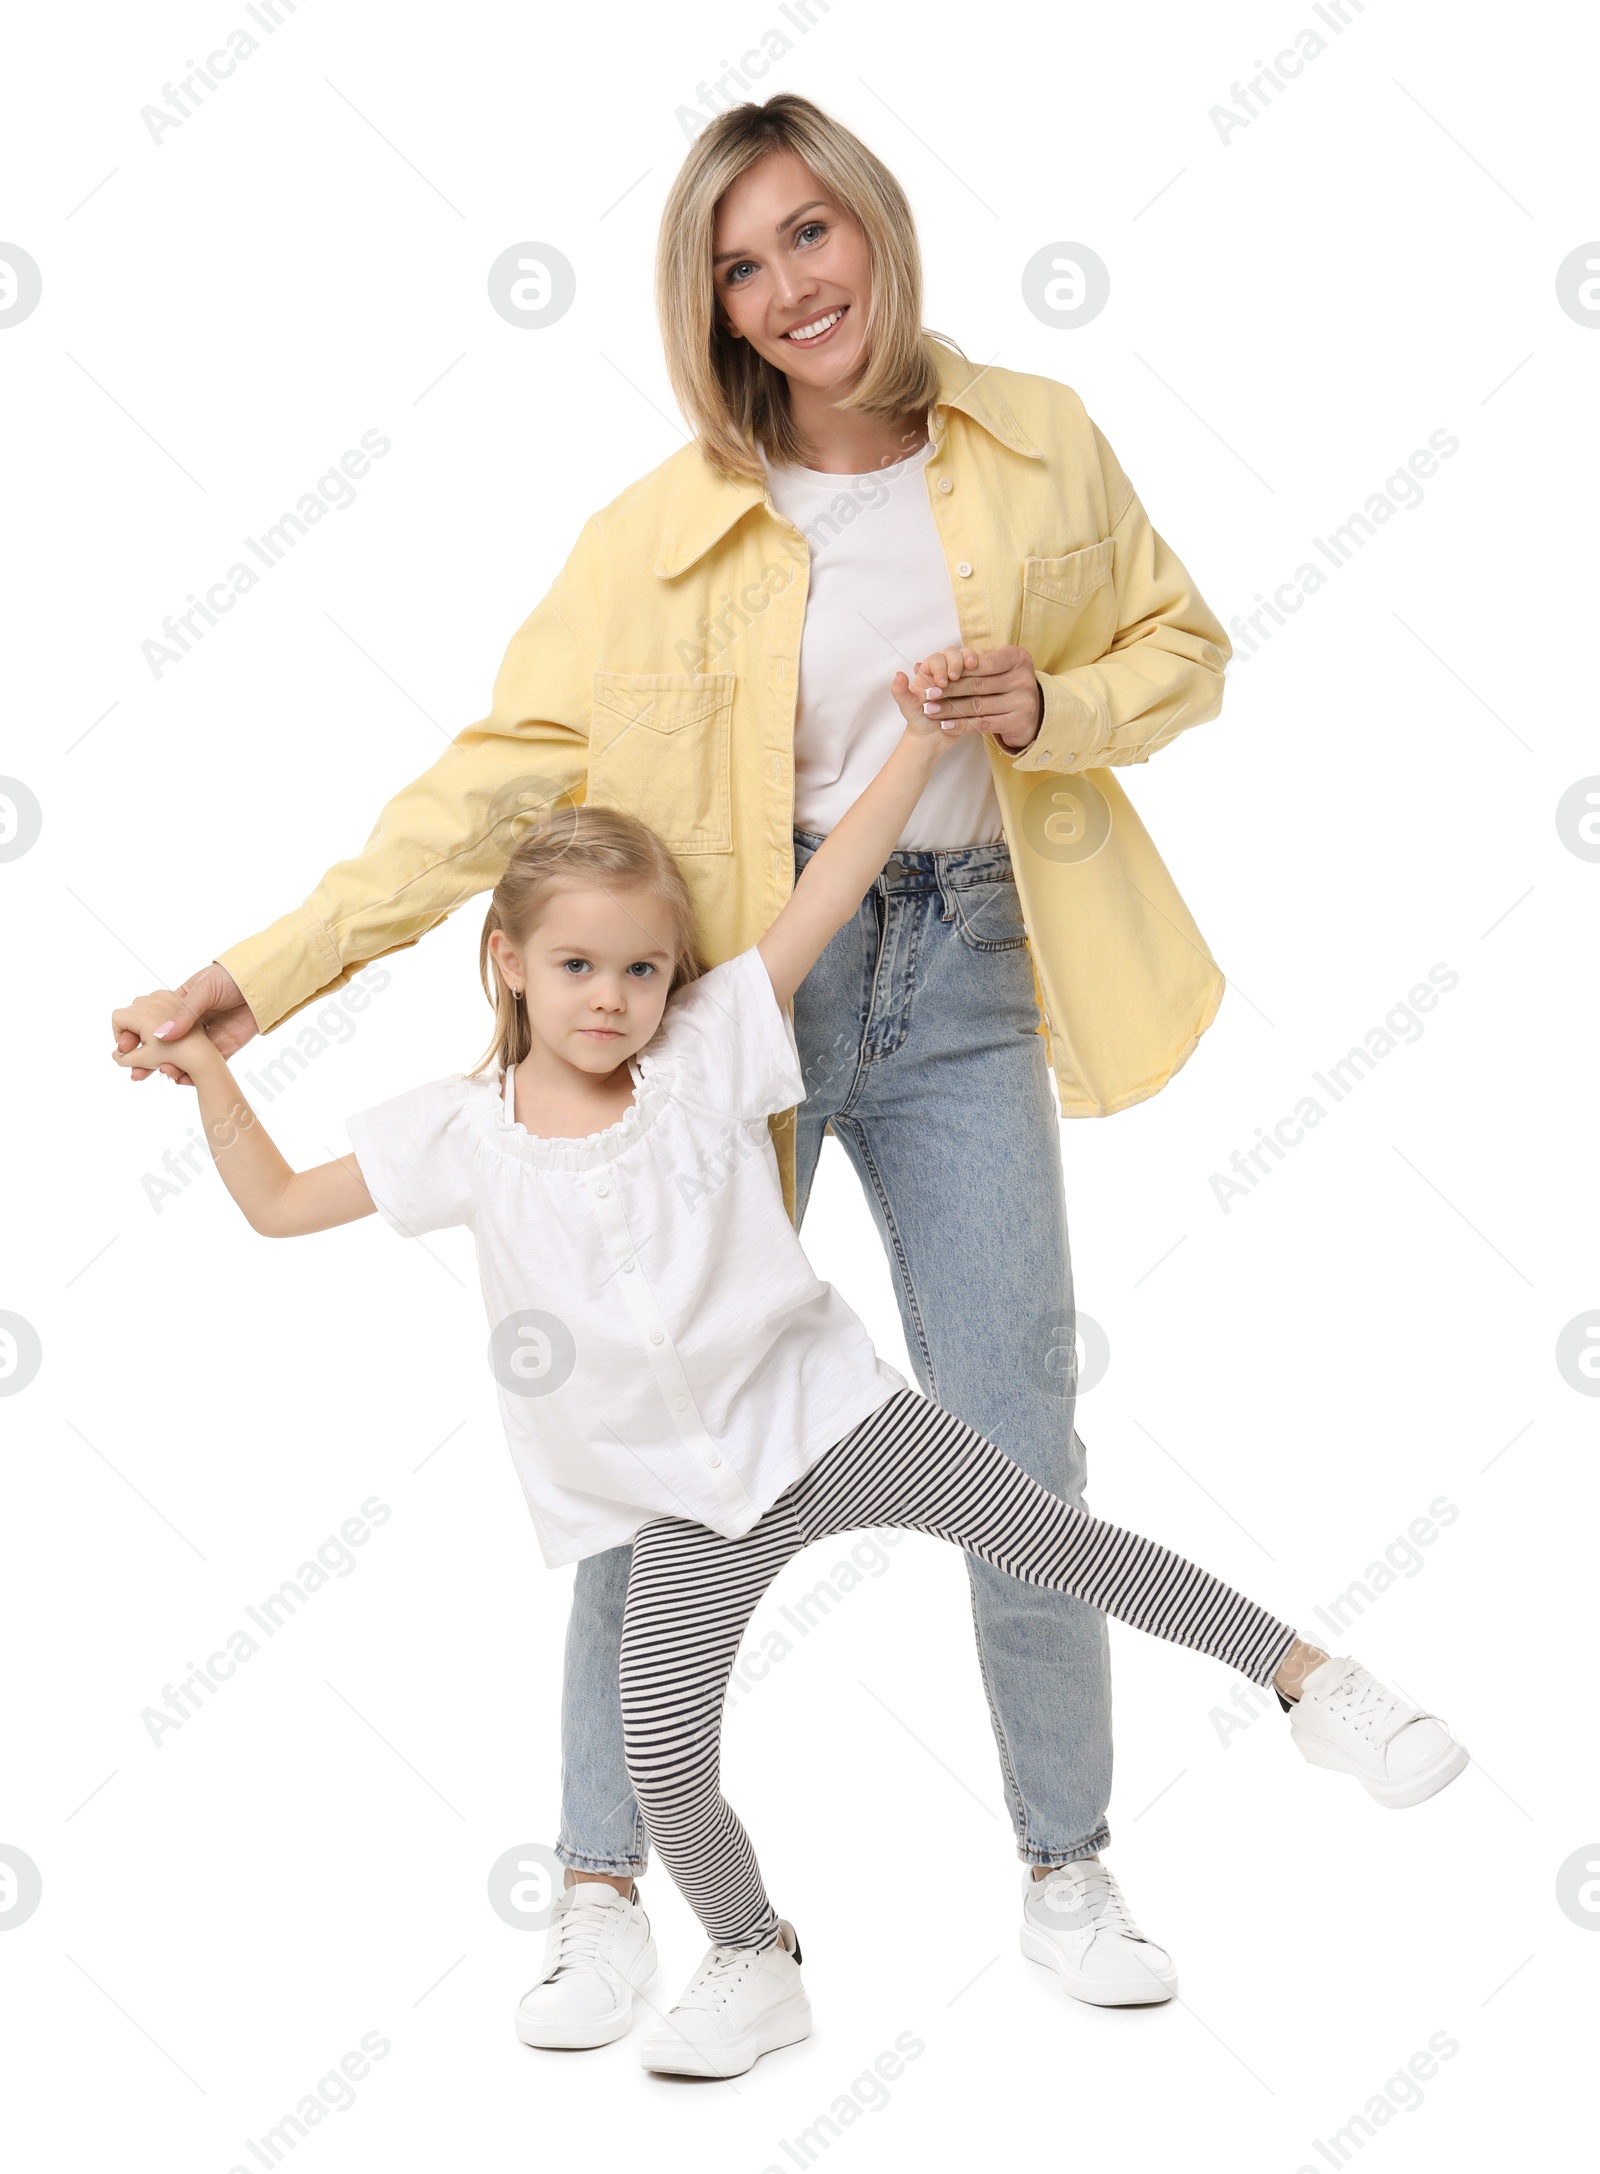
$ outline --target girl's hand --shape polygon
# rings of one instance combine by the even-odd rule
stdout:
[[[915,676],[937,682],[929,713],[953,738],[967,732],[991,732],[1013,753],[1020,752],[1036,738],[1043,715],[1043,692],[1029,651],[1012,646],[979,655],[970,649],[946,649],[915,667]]]
[[[943,732],[937,720],[926,713],[926,698],[942,693],[941,683],[928,676],[925,666],[917,666],[914,684],[905,672],[897,672],[891,684],[891,693],[911,736],[921,743],[937,743],[940,752],[952,736]]]
[[[197,1064],[201,1067],[218,1056],[203,1029],[196,1026],[180,1037],[155,1039],[156,1029],[170,1021],[183,1007],[183,998],[171,991],[155,991],[113,1011],[111,1024],[118,1033],[118,1046],[112,1052],[115,1063],[125,1068],[156,1069],[164,1065],[177,1064],[186,1083]]]

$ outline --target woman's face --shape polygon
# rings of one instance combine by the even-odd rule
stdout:
[[[798,384],[826,392],[842,384],[860,362],[871,290],[867,244],[861,228],[794,152],[774,150],[744,172],[719,201],[714,222],[713,273],[720,310],[729,330]]]

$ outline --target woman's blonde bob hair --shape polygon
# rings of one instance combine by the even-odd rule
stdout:
[[[717,298],[712,261],[716,205],[745,170],[774,150],[797,153],[829,194],[860,224],[868,247],[871,289],[863,340],[864,368],[838,404],[890,419],[928,410],[938,392],[938,374],[921,322],[921,264],[914,221],[906,196],[892,173],[855,135],[803,96],[787,93],[720,113],[695,139],[668,195],[659,232],[656,279],[657,306],[671,387],[709,465],[727,476],[763,479],[758,443],[776,464],[801,464],[803,447],[792,420],[786,376],[742,339],[731,336]]]
[[[493,1036],[487,1051],[468,1077],[518,1064],[533,1047],[526,1005],[520,993],[512,991],[490,953],[490,936],[498,928],[519,948],[534,930],[552,895],[560,889],[648,887],[670,912],[675,960],[668,995],[706,971],[698,947],[694,905],[679,864],[657,834],[638,818],[617,809],[569,804],[559,806],[519,838],[493,891],[480,939],[479,968],[484,991],[495,1011]]]

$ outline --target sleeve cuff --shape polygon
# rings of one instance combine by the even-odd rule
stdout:
[[[393,1185],[388,1162],[368,1125],[369,1112],[361,1112],[345,1119],[345,1128],[364,1183],[382,1219],[400,1236],[411,1239],[416,1235],[399,1214],[395,1204],[398,1195]]]
[[[1044,711],[1037,737],[1013,758],[1013,766],[1020,771],[1075,771],[1091,767],[1107,747],[1111,734],[1110,720],[1094,697],[1073,684],[1072,674],[1037,674],[1044,694]]]
[[[747,954],[751,983],[750,998],[754,1015],[761,1020],[771,1088],[790,1097],[767,1114],[776,1114],[806,1099],[806,1088],[791,1012],[779,1003],[768,972],[758,949],[752,945]]]
[[[288,913],[262,931],[217,955],[216,962],[230,973],[250,1007],[260,1031],[265,1034],[302,1005],[348,978],[335,944],[325,925],[303,907]]]

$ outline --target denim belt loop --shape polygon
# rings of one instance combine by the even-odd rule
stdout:
[[[941,904],[941,923],[948,924],[956,918],[956,906],[952,888],[948,880],[948,856],[939,853],[935,862],[935,881],[938,888]]]

